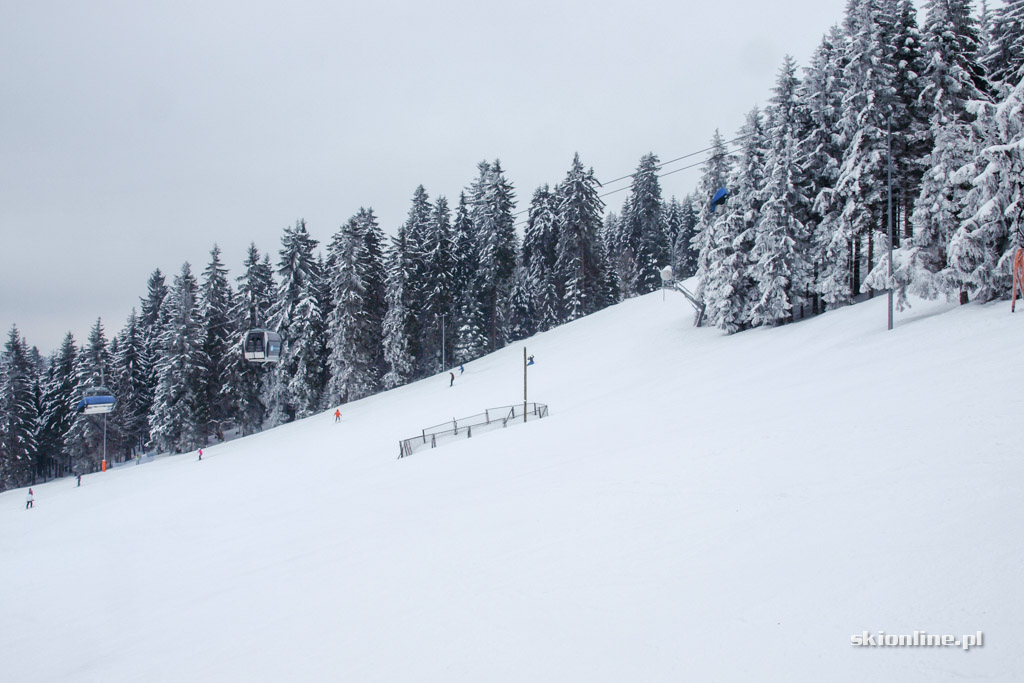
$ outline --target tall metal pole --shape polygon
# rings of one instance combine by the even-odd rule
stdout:
[[[887,273],[888,295],[888,330],[893,330],[893,300],[894,296],[892,282],[893,240],[892,190],[892,151],[891,128],[891,110],[887,117],[888,154],[887,173],[887,182],[888,190],[887,205],[888,227],[889,256]]]
[[[442,370],[447,367],[446,359],[445,338],[445,319],[442,314]]]
[[[524,397],[523,418],[524,424],[527,420],[527,350],[524,345],[523,352],[524,383]]]
[[[106,411],[103,414],[103,465],[104,471],[107,466],[106,459],[106,425],[107,421],[106,416]],[[104,369],[101,363],[101,386],[105,386],[105,382]]]

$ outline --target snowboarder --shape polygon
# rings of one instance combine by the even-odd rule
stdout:
[[[454,382],[455,377],[454,372],[450,372],[450,387],[452,387]]]
[[[34,497],[33,490],[30,488],[28,491],[26,502],[26,509],[34,508]]]
[[[341,416],[340,409],[336,409],[335,414],[334,412],[335,423],[340,422]]]

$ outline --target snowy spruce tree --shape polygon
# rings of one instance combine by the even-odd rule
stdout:
[[[530,333],[551,329],[559,323],[560,299],[556,283],[555,272],[558,238],[556,197],[547,184],[536,189],[528,209],[521,256],[522,267],[525,271],[526,285],[532,311]]]
[[[165,303],[168,292],[165,277],[160,270],[156,268],[147,281],[147,297],[140,299],[139,325],[144,345],[143,366],[142,370],[147,388],[145,396],[146,403],[139,408],[147,415],[147,421],[152,409],[158,380],[156,364],[160,354],[159,343],[168,324],[168,314]],[[142,443],[149,443],[148,425]]]
[[[175,279],[166,299],[168,323],[159,340],[160,355],[157,361],[158,380],[149,427],[157,451],[179,453],[197,448],[205,443],[205,425],[201,423],[203,412],[201,405],[205,398],[202,373],[208,363],[204,351],[204,331],[199,300],[199,285],[191,270],[190,264],[186,262]]]
[[[515,272],[509,296],[508,311],[508,341],[512,342],[524,339],[532,335],[535,328],[533,302],[530,293],[529,277],[525,268],[518,267]]]
[[[807,211],[807,202],[802,192],[805,174],[798,139],[801,115],[797,93],[799,85],[794,61],[788,55],[780,70],[770,108],[767,112],[766,140],[768,147],[764,185],[764,197],[751,256],[753,263],[752,276],[756,285],[755,299],[751,311],[751,326],[776,325],[793,320],[794,309],[803,305],[803,294],[809,286],[810,265],[807,259],[807,237],[804,221]]]
[[[291,348],[294,371],[290,376],[287,391],[294,407],[294,418],[298,420],[312,415],[326,408],[325,395],[328,380],[327,357],[327,326],[323,312],[324,308],[319,283],[322,268],[316,267],[313,272],[310,287],[303,292],[295,307],[289,329],[292,339]]]
[[[478,298],[476,305],[486,326],[487,352],[503,347],[507,340],[507,317],[509,296],[519,248],[513,215],[515,197],[512,185],[505,177],[499,160],[492,164],[485,161],[478,164],[479,176],[472,188],[470,216],[473,225],[478,263],[472,290]]]
[[[146,443],[149,430],[149,411],[153,402],[153,398],[149,375],[153,362],[147,355],[149,346],[144,336],[140,319],[133,308],[122,330],[116,338],[116,348],[112,360],[114,383],[117,387],[115,420],[123,438],[124,456],[129,457],[135,452],[141,452]]]
[[[670,203],[670,211],[674,216],[673,220],[678,221],[678,226],[673,246],[672,261],[673,271],[677,279],[687,279],[697,274],[698,254],[692,243],[696,234],[697,214],[694,209],[694,201],[692,195],[687,195],[681,203],[673,198]]]
[[[480,288],[480,278],[475,278],[462,301],[459,316],[460,324],[455,345],[455,363],[461,364],[469,362],[487,354],[490,342],[487,332],[490,327],[489,320],[485,313],[481,310],[480,301],[485,297]]]
[[[418,268],[414,263],[416,257],[410,247],[410,223],[413,218],[412,213],[408,222],[399,228],[398,235],[394,238],[388,259],[388,275],[386,296],[387,310],[383,323],[383,344],[387,370],[383,378],[383,386],[385,390],[406,384],[414,374],[416,361],[411,348],[414,344],[412,340],[420,331],[415,319],[414,310],[420,310],[414,299],[417,293],[411,281]],[[418,190],[425,202],[426,196],[421,185]],[[415,198],[413,212],[418,211]]]
[[[632,263],[627,265],[628,270],[623,274],[629,285],[628,296],[645,294],[657,290],[661,285],[659,270],[670,263],[670,249],[665,233],[661,192],[657,174],[659,167],[658,157],[651,152],[642,157],[633,178],[629,196],[622,210],[621,219],[621,230],[624,237],[624,246],[632,255]]]
[[[219,247],[215,244],[210,253],[211,259],[204,272],[200,292],[200,314],[204,331],[204,357],[206,364],[201,373],[202,392],[203,396],[200,418],[207,433],[223,439],[223,423],[233,419],[242,394],[234,371],[236,367],[240,335],[234,315],[234,294],[228,279],[228,271],[221,261]]]
[[[845,141],[839,123],[842,112],[842,95],[845,89],[845,38],[840,28],[836,25],[825,37],[816,51],[800,85],[800,100],[807,117],[801,136],[801,155],[805,162],[805,174],[803,193],[812,204],[805,224],[808,235],[808,259],[811,269],[811,290],[808,294],[813,315],[824,311],[822,294],[831,290],[830,284],[837,275],[840,282],[846,277],[835,272],[838,263],[843,271],[849,258],[849,243],[840,233],[842,200],[836,189]]]
[[[80,399],[90,390],[104,389],[117,395],[116,379],[112,371],[111,354],[102,322],[99,318],[90,332],[87,342],[78,355],[75,373],[75,395]],[[77,473],[90,472],[99,469],[103,456],[104,426],[104,414],[90,415],[78,414],[68,437],[68,446],[72,461],[72,470]],[[108,436],[112,442],[115,436],[112,432],[115,425],[108,419]]]
[[[990,80],[1002,84],[1004,90],[1009,90],[1024,77],[1024,4],[1024,0],[1004,0],[1001,7],[997,8],[992,19],[989,47],[982,60],[988,72]]]
[[[61,476],[70,471],[69,436],[77,415],[71,410],[81,397],[76,395],[76,382],[75,369],[78,353],[73,336],[70,332],[64,338],[60,347],[50,360],[43,385],[37,440],[40,453],[49,465],[49,477]]]
[[[11,326],[0,362],[0,491],[32,483],[38,449],[36,437],[38,416],[33,390],[36,380],[36,369],[32,363],[26,343],[15,326]]]
[[[365,294],[369,324],[365,347],[372,353],[374,365],[376,382],[379,390],[379,382],[386,370],[386,364],[383,354],[383,320],[387,310],[386,299],[386,273],[384,249],[385,237],[372,210],[360,210],[357,216],[357,223],[363,246],[363,256],[357,262],[365,288]]]
[[[862,281],[874,266],[877,243],[885,228],[888,149],[887,120],[896,107],[894,65],[886,58],[891,49],[884,41],[891,36],[895,17],[890,14],[894,4],[875,0],[852,0],[848,3],[845,23],[848,39],[844,79],[845,89],[839,126],[844,138],[844,153],[836,184],[841,210],[831,245],[842,245],[832,249],[821,283],[821,295],[832,307],[850,303],[861,289]]]
[[[379,248],[381,236],[372,210],[360,209],[359,213],[344,224],[333,237],[328,250],[328,264],[333,302],[332,311],[328,322],[329,374],[327,401],[329,405],[337,405],[368,396],[380,389],[383,376],[382,368],[385,364],[382,333],[386,302],[385,284]]]
[[[243,264],[244,272],[237,280],[237,289],[232,317],[236,322],[239,337],[250,330],[267,328],[270,323],[270,315],[275,300],[276,288],[272,267],[268,254],[261,255],[255,244],[250,244]],[[267,412],[264,396],[264,382],[270,370],[263,364],[246,361],[243,354],[236,352],[230,356],[230,373],[236,389],[235,415],[243,435],[260,431]]]
[[[318,387],[309,385],[320,372],[317,357],[307,358],[303,354],[316,353],[323,340],[316,337],[322,330],[321,319],[314,319],[321,313],[317,296],[317,265],[315,250],[318,243],[309,233],[304,220],[299,220],[293,228],[285,228],[277,271],[279,280],[277,298],[271,313],[271,325],[283,337],[280,359],[273,368],[267,384],[269,413],[268,420],[271,426],[290,422],[314,409],[319,397],[310,395],[317,393]]]
[[[746,122],[740,132],[740,151],[730,171],[727,182],[730,194],[726,210],[721,210],[722,216],[713,222],[707,269],[704,281],[703,295],[708,323],[730,334],[750,326],[752,309],[757,296],[753,275],[752,253],[764,198],[764,174],[766,154],[766,140],[760,111],[756,107],[748,113]]]
[[[433,364],[430,360],[424,360],[424,355],[435,356],[435,351],[432,347],[435,339],[438,349],[440,345],[439,333],[430,328],[424,315],[426,304],[427,291],[431,286],[428,280],[430,276],[425,254],[427,241],[432,230],[433,210],[428,194],[423,186],[419,185],[414,192],[406,222],[401,227],[396,242],[392,242],[392,257],[387,257],[389,286],[397,267],[402,270],[404,281],[401,285],[402,301],[406,319],[402,324],[405,334],[404,344],[407,350],[412,375],[424,375]],[[429,343],[425,336],[429,331],[431,338]],[[389,360],[389,372],[394,369]],[[411,375],[404,378],[402,382],[408,381]]]
[[[553,277],[556,288],[562,292],[560,318],[564,323],[592,313],[607,305],[605,263],[600,237],[601,217],[604,205],[598,194],[599,184],[592,169],[584,169],[577,153],[565,178],[556,188],[555,197],[557,209],[557,239]],[[660,190],[657,190],[659,213],[660,217]]]
[[[1024,244],[1024,92],[1023,80],[998,104],[976,101],[968,106],[977,115],[975,126],[979,138],[984,144],[976,161],[962,168],[959,174],[971,176],[971,188],[964,198],[963,218],[951,235],[948,251],[948,264],[945,277],[951,281],[950,287],[968,291],[974,299],[984,302],[1006,295],[1012,287],[1011,263],[1016,250]]]
[[[458,341],[457,337],[464,323],[462,313],[467,304],[466,297],[470,296],[472,283],[475,279],[478,260],[475,241],[475,233],[470,215],[469,201],[465,192],[461,192],[452,227],[453,238],[452,287],[453,298],[452,305],[453,323],[449,326],[453,331],[451,343],[453,348]]]
[[[421,376],[433,374],[448,366],[452,358],[452,331],[454,324],[458,293],[455,287],[455,274],[456,262],[454,236],[447,199],[439,195],[433,207],[429,228],[421,246],[424,269],[422,288],[423,299],[419,313],[422,318],[420,372]]]
[[[922,104],[923,74],[925,67],[922,38],[916,19],[916,10],[912,0],[899,0],[891,38],[886,35],[884,42],[890,49],[887,55],[893,75],[893,104],[891,112],[891,142],[892,150],[894,243],[898,248],[904,239],[913,237],[910,219],[914,201],[920,192],[921,180],[926,168],[925,161],[932,144],[930,133],[927,108]]]
[[[474,216],[479,216],[482,210],[480,204],[485,193],[485,185],[491,166],[483,161],[478,167],[480,173],[476,182],[465,192],[461,194],[454,225],[455,239],[455,284],[458,295],[454,349],[454,363],[467,363],[487,353],[490,341],[489,336],[490,322],[481,302],[487,297],[484,287],[485,275],[481,270],[481,245]]]
[[[614,211],[609,211],[605,214],[601,229],[602,242],[605,246],[606,271],[609,283],[610,299],[613,303],[624,299],[627,286],[622,279],[627,272],[634,272],[630,265],[631,260],[627,255],[621,228],[621,219],[618,213]]]
[[[979,61],[977,24],[971,13],[969,0],[930,0],[926,4],[926,19],[923,31],[926,59],[924,69],[921,102],[928,115],[932,145],[911,219],[914,233],[912,241],[899,256],[901,266],[894,284],[926,298],[934,298],[939,295],[956,296],[965,304],[969,297],[966,283],[949,269],[948,250],[953,231],[957,228],[971,184],[970,172],[962,170],[974,161],[978,142],[967,102],[987,99],[988,85]]]
[[[708,154],[704,164],[698,192],[700,210],[695,233],[692,244],[698,255],[697,268],[698,285],[696,295],[706,302],[708,300],[705,294],[708,284],[712,261],[718,246],[717,237],[722,231],[718,224],[723,221],[727,212],[720,210],[713,212],[710,205],[711,200],[717,190],[726,187],[732,164],[732,159],[729,154],[724,140],[717,129],[713,136]],[[614,247],[620,250],[623,245],[619,244]]]

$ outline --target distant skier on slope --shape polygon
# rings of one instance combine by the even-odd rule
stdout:
[[[27,494],[26,505],[26,509],[34,508],[34,496],[33,491],[30,487]]]
[[[464,372],[464,366],[462,365],[460,365],[460,374],[461,376]]]
[[[454,382],[455,377],[454,372],[450,372],[450,387],[452,387]]]
[[[535,356],[531,355],[528,357],[528,361],[527,365],[529,366],[534,364],[534,357]]]
[[[340,422],[341,416],[340,409],[336,409],[335,414],[334,412],[335,423]]]

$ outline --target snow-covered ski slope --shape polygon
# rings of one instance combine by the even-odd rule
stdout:
[[[448,373],[343,407],[340,425],[330,412],[238,441],[146,464],[35,487],[36,509],[24,510],[24,489],[0,494],[0,678],[6,681],[187,682],[316,681],[393,682],[905,681],[1020,680],[1024,673],[1024,363],[1024,314],[1011,315],[1006,301],[986,306],[919,302],[886,332],[884,297],[795,325],[726,337],[716,330],[691,328],[692,311],[679,295],[658,293],[635,299],[524,342],[538,362],[529,369],[529,399],[549,404],[552,416],[398,459],[398,441],[431,424],[522,400],[522,343],[470,364],[450,389]],[[850,636],[886,634],[984,634],[981,648],[854,647]]]

